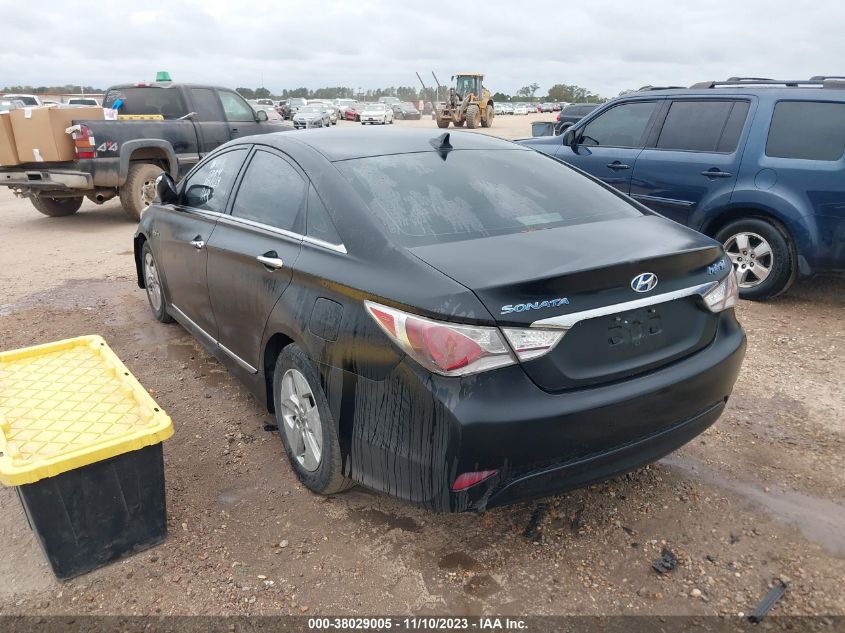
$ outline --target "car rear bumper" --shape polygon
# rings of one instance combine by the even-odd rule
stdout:
[[[714,342],[692,356],[628,380],[556,394],[544,392],[535,385],[519,365],[458,379],[430,375],[409,360],[401,362],[386,381],[371,381],[355,376],[356,386],[343,391],[355,394],[354,419],[341,420],[351,431],[347,472],[360,483],[439,511],[476,510],[554,494],[619,474],[653,461],[683,445],[717,420],[736,382],[745,350],[745,334],[731,311],[722,314]],[[498,474],[463,491],[453,492],[450,487],[459,474],[494,469]],[[338,410],[351,411],[346,402],[337,402]]]

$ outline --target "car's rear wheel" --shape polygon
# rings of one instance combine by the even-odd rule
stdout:
[[[149,242],[145,242],[142,247],[141,258],[142,271],[146,293],[151,310],[156,319],[163,323],[169,323],[173,321],[172,317],[168,313],[166,307],[166,300],[161,281],[160,272],[151,249]]]
[[[39,195],[30,197],[31,204],[41,213],[50,217],[61,217],[75,214],[79,209],[83,201],[83,197],[54,198]]]
[[[733,265],[739,287],[740,298],[752,300],[763,300],[776,296],[789,288],[796,276],[796,269],[788,237],[770,222],[759,218],[748,218],[731,222],[717,232],[715,238],[722,243]]]
[[[340,493],[352,487],[355,483],[342,474],[342,464],[336,424],[331,413],[316,370],[312,362],[296,344],[290,344],[282,350],[276,362],[273,379],[274,406],[277,423],[289,461],[298,478],[307,488],[316,493],[326,495]]]
[[[153,201],[156,195],[156,179],[163,173],[163,169],[157,165],[149,163],[135,163],[130,165],[126,180],[119,192],[122,208],[129,219],[138,222],[143,214]]]

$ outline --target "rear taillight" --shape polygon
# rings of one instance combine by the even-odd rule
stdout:
[[[84,124],[78,124],[68,129],[74,141],[76,159],[96,158],[95,140],[88,126]]]
[[[485,480],[497,474],[499,470],[483,470],[485,471],[480,471],[464,473],[458,476],[453,483],[451,487],[452,491],[459,491],[464,490]]]
[[[441,375],[460,376],[489,370],[515,364],[514,353],[519,361],[528,361],[539,357],[551,351],[564,335],[566,330],[549,330],[529,328],[503,328],[461,325],[428,319],[365,300],[366,309],[385,333],[406,353],[426,368]]]
[[[528,361],[544,355],[551,351],[563,337],[566,331],[561,329],[549,330],[526,328],[501,328],[504,334],[520,361]]]
[[[738,285],[733,269],[721,282],[703,296],[705,302],[708,308],[712,312],[717,313],[725,310],[734,307],[738,299]]]
[[[497,328],[454,324],[427,319],[392,308],[366,301],[367,310],[382,329],[401,349],[423,366],[436,373],[449,376],[460,376],[514,364],[516,361]]]

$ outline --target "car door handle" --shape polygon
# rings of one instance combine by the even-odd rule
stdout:
[[[199,237],[201,236],[197,236],[194,240],[192,240],[189,242],[195,249],[200,250],[204,248],[205,244],[205,242]]]
[[[715,167],[708,170],[702,171],[700,174],[709,178],[727,178],[732,177],[732,173],[723,171]]]
[[[277,256],[274,252],[270,252],[256,257],[257,261],[263,264],[267,268],[272,270],[276,270],[281,269],[284,265],[283,260]]]
[[[629,165],[621,163],[620,161],[615,161],[606,165],[607,167],[613,170],[623,170],[630,169]]]

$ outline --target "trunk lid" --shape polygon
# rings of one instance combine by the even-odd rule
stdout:
[[[644,216],[410,248],[417,257],[473,291],[500,326],[525,327],[544,319],[622,304],[719,280],[724,276],[724,268],[712,269],[713,263],[723,261],[721,247],[709,238],[660,216]],[[551,352],[522,366],[535,383],[545,390],[557,391],[614,381],[653,369],[701,349],[714,338],[718,317],[705,309],[697,297],[689,296],[634,309],[620,309],[609,314],[582,320],[573,326]],[[657,286],[641,294],[632,288],[633,279],[644,272],[656,275]]]

